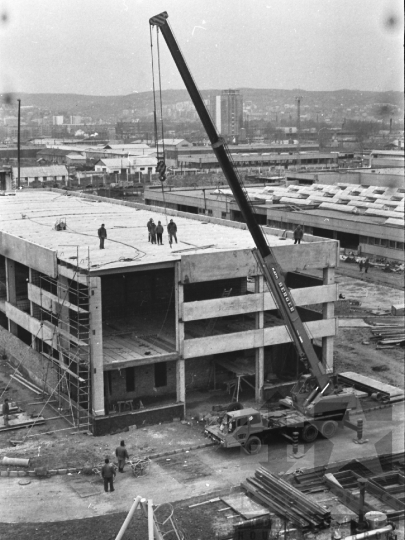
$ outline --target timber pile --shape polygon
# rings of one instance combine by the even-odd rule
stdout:
[[[263,467],[258,467],[253,478],[248,478],[242,483],[242,487],[263,505],[271,511],[281,517],[290,521],[303,530],[310,530],[325,528],[330,526],[331,518],[331,513],[319,505],[309,500],[305,495],[285,481],[273,475]]]
[[[392,348],[398,345],[405,345],[405,331],[403,325],[394,324],[392,325],[378,325],[378,327],[372,329],[372,339],[377,342],[377,349]]]

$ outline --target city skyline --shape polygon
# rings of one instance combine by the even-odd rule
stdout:
[[[170,23],[200,89],[241,87],[330,91],[344,89],[375,91],[403,90],[403,5],[397,0],[308,0],[295,4],[288,4],[280,0],[250,2],[241,0],[224,0],[219,4],[211,0],[200,2],[149,0],[124,0],[118,3],[111,0],[68,0],[1,1],[0,49],[1,54],[0,67],[1,92],[54,93],[69,93],[91,95],[123,95],[151,90],[152,81],[148,19],[167,9]],[[160,39],[163,89],[180,89],[184,88],[164,41]]]

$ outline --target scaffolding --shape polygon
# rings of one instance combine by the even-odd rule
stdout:
[[[40,354],[47,359],[46,368],[43,374],[43,386],[44,390],[51,388],[57,402],[59,411],[65,413],[66,417],[71,417],[72,424],[80,431],[89,431],[92,423],[91,374],[90,304],[90,297],[91,291],[89,271],[90,260],[89,255],[89,248],[87,248],[87,256],[80,260],[79,255],[80,246],[76,246],[75,264],[68,264],[72,271],[72,278],[64,278],[60,276],[57,280],[39,272],[32,272],[31,282],[39,288],[40,305],[35,305],[33,315],[41,321],[41,338],[36,340],[35,347]],[[57,380],[56,389],[54,384],[49,382],[51,369],[55,371]],[[87,270],[80,267],[78,262],[87,261]]]

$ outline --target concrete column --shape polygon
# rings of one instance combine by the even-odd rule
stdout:
[[[101,284],[101,278],[94,277],[90,279],[90,295],[89,299],[90,321],[91,364],[91,380],[92,414],[95,416],[100,416],[105,414],[104,401],[104,382],[103,359],[103,345],[102,322],[102,307]]]
[[[69,301],[69,296],[68,292],[69,286],[69,281],[66,277],[59,275],[57,283],[57,296],[61,303],[57,308],[57,313],[59,317],[59,322],[58,327],[67,332],[70,332],[69,313],[69,309],[64,302]],[[70,347],[70,341],[59,334],[60,344],[67,353],[69,353]]]
[[[15,306],[17,305],[16,282],[15,262],[11,259],[5,257],[6,283],[7,302]],[[9,327],[8,329],[11,334],[17,335],[17,324],[13,321],[9,319]]]
[[[259,347],[255,349],[255,370],[256,374],[255,379],[255,398],[256,402],[260,402],[262,398],[262,389],[264,382],[264,347]],[[264,305],[264,279],[262,275],[260,275],[255,277],[255,292],[261,294],[263,299],[261,311],[255,313],[255,329],[264,329],[264,313],[263,309]]]
[[[180,354],[181,358],[176,361],[176,388],[177,402],[181,402],[185,403],[186,399],[185,378],[185,361],[183,357],[184,349],[184,335],[185,335],[183,318],[184,287],[180,280],[181,278],[181,274],[180,263],[176,263],[175,270],[175,289],[176,331],[176,351]]]
[[[323,363],[327,373],[333,373],[333,351],[334,337],[323,337],[322,340],[322,351]],[[327,285],[335,283],[335,268],[323,268],[323,284]],[[328,302],[323,304],[322,313],[323,311],[323,319],[329,319],[334,318],[334,302]]]

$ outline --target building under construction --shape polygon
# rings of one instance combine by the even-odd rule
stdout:
[[[158,422],[184,417],[188,397],[197,391],[215,388],[230,392],[229,399],[255,399],[260,402],[269,388],[279,392],[305,369],[298,360],[289,335],[252,253],[253,241],[244,224],[205,216],[192,216],[184,212],[110,200],[90,195],[85,197],[53,191],[24,190],[0,199],[0,345],[11,361],[24,375],[54,398],[79,429],[89,429],[96,435],[128,425]],[[305,235],[303,244],[295,245],[276,229],[264,228],[269,243],[286,275],[286,281],[318,354],[330,373],[333,368],[333,341],[336,331],[333,303],[338,296],[333,274],[339,258],[338,241]],[[178,242],[171,247],[165,233],[162,246],[150,243],[146,224],[151,217],[166,226],[169,219],[174,219],[178,228]],[[108,235],[104,250],[100,250],[97,230],[104,222]],[[322,270],[323,280],[307,276],[313,269]]]

